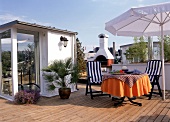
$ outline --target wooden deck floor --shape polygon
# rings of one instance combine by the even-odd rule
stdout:
[[[155,121],[156,122],[160,122],[162,121],[166,122],[170,121],[170,93],[166,92],[166,100],[162,101],[160,97],[155,96],[152,100],[147,100],[147,97],[142,97],[136,100],[134,100],[142,103],[141,107],[130,103],[129,101],[124,102],[121,106],[115,107],[113,105],[114,102],[108,97],[95,97],[92,101],[89,95],[87,96],[84,95],[85,91],[85,84],[79,84],[78,86],[79,90],[71,94],[70,98],[67,100],[63,100],[59,98],[59,96],[54,97],[50,98],[41,97],[39,101],[36,105],[16,105],[11,102],[4,99],[0,98],[0,121],[7,122],[40,122],[38,121],[47,122],[114,122],[118,121],[119,122],[146,122],[146,121],[151,122]],[[98,89],[97,85],[94,89]]]

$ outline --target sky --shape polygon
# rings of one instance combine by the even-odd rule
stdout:
[[[77,38],[82,42],[82,46],[86,48],[85,52],[91,51],[95,47],[99,46],[99,40],[98,35],[102,33],[109,35],[108,42],[109,47],[112,47],[112,43],[115,41],[116,49],[119,49],[121,45],[129,44],[134,42],[132,37],[127,37],[115,36],[105,30],[105,23],[118,16],[132,7],[138,7],[142,6],[162,3],[166,2],[170,2],[169,0],[0,0],[0,25],[11,21],[16,20],[23,21],[31,23],[36,23],[42,25],[54,27],[75,32],[78,32]]]

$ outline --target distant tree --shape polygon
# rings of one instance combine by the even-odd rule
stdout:
[[[137,49],[137,55],[140,63],[141,62],[145,62],[146,60],[146,58],[147,54],[146,56],[147,52],[146,54],[147,50],[147,46],[145,40],[144,42],[144,37],[139,37],[139,41],[136,43]]]
[[[76,41],[77,47],[77,62],[78,68],[81,74],[82,73],[86,71],[86,61],[83,59],[85,58],[84,49],[82,46],[82,44],[77,37]]]
[[[166,35],[165,37],[164,35],[164,57],[166,62],[170,61],[170,36]],[[159,36],[158,38],[160,41],[160,48],[161,46],[161,40]],[[161,55],[161,54],[160,53],[160,55]]]
[[[149,36],[147,37],[148,43],[148,60],[152,60],[153,58],[153,39]]]
[[[165,61],[170,61],[170,37],[169,36],[165,36],[164,39],[164,51]]]
[[[141,37],[137,38],[139,37],[134,37],[134,44],[130,47],[129,47],[128,51],[127,49],[125,55],[128,61],[129,60],[131,62],[144,62],[146,61],[146,57],[147,47],[145,40],[144,42],[144,37]]]
[[[2,73],[5,75],[6,74],[9,69],[10,71],[11,65],[11,51],[3,51],[1,55],[2,55]]]
[[[128,60],[132,63],[135,58],[137,57],[137,52],[136,54],[137,50],[136,46],[132,45],[134,46],[129,47],[128,51],[127,49],[125,55],[127,60]]]

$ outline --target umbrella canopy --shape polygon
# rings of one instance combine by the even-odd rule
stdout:
[[[111,20],[105,24],[105,29],[114,35],[123,36],[159,36],[161,37],[162,53],[162,79],[163,95],[163,99],[165,99],[165,86],[164,59],[164,44],[163,35],[167,35],[170,34],[170,3],[163,3],[161,4],[148,6],[135,8],[132,8],[127,11],[119,16]]]

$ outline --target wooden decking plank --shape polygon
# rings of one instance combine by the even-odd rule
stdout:
[[[162,122],[170,122],[170,111],[169,109],[167,113],[162,120]]]
[[[164,118],[165,114],[169,111],[166,109],[167,103],[167,101],[161,101],[161,105],[154,113],[151,117],[149,117],[148,122],[149,122],[149,120],[153,120],[156,121],[159,120],[160,121]],[[160,117],[160,115],[161,115],[161,116]]]
[[[150,116],[147,122],[154,121],[158,121],[156,120],[161,121],[162,120],[167,112],[166,107],[168,104],[169,98],[170,98],[168,93],[166,93],[166,97],[167,96],[165,101],[159,101],[161,102],[161,106],[154,112],[152,116]],[[161,116],[160,117],[160,115],[161,115]]]
[[[158,116],[156,115],[154,116],[152,115],[156,112],[154,111],[158,111],[158,114],[159,112],[158,108],[159,110],[159,108],[162,104],[161,102],[163,101],[161,99],[158,103],[158,100],[157,103],[153,108],[153,104],[151,108],[150,106],[148,109],[150,108],[150,111],[146,113],[146,115],[140,119],[140,122],[144,122],[148,120],[149,121],[149,120],[149,118],[153,116],[154,117],[152,118],[156,118]],[[155,119],[151,120],[150,121],[152,121]],[[159,99],[159,96],[158,97]],[[153,97],[153,99],[154,99],[154,98]],[[156,98],[156,100],[157,100],[157,99]],[[163,106],[164,106],[165,105],[163,105]],[[160,110],[161,112],[161,109]]]
[[[94,115],[92,112],[91,116],[92,114],[92,117],[93,118],[88,121],[98,121],[100,120],[101,122],[103,118],[109,114],[112,113],[112,114],[115,113],[115,109],[113,108],[114,107],[107,104],[104,105],[107,107],[109,106],[110,108],[107,109],[103,108],[100,109],[96,111],[94,111],[100,114],[95,114],[95,116],[93,116]],[[100,111],[101,112],[99,112],[99,111]],[[97,111],[98,111],[98,112],[97,112]]]
[[[157,104],[158,102],[159,101],[151,100],[144,100],[146,101],[145,105],[141,107],[141,109],[130,118],[129,117],[128,121],[139,121],[139,120],[141,116],[145,116],[149,110],[147,109],[151,109],[149,108]]]
[[[119,121],[120,121],[121,117],[119,117],[126,113],[127,110],[131,109],[131,105],[127,104],[129,103],[124,103],[120,106],[116,107],[115,108],[114,112],[108,113],[108,116],[105,117],[100,120],[107,121],[116,121],[114,122]]]
[[[101,106],[101,108],[105,108],[105,107],[111,107],[111,105],[110,104],[109,105],[107,103],[113,102],[111,101],[111,98],[107,98],[106,96],[104,98],[102,97],[102,98],[99,97],[94,97],[94,100],[91,101],[95,101],[96,103],[93,102],[94,103],[94,106],[93,107],[95,107],[96,106],[97,107],[97,106]],[[94,115],[94,113],[96,112],[96,110],[94,111],[93,110],[90,110],[90,112],[86,112],[84,116],[87,117],[91,120],[91,118],[93,118],[93,116],[97,116],[97,115]],[[105,102],[100,103],[100,99],[107,99],[107,100],[105,100]],[[96,99],[99,99],[99,100],[96,101]],[[85,119],[87,121],[87,119]],[[91,108],[88,108],[91,109]],[[90,105],[90,106],[92,106]],[[91,99],[90,99],[91,100]],[[100,109],[100,108],[99,108]],[[98,111],[97,111],[98,112]]]
[[[167,105],[165,109],[167,110],[167,112],[162,120],[164,122],[169,122],[170,120],[170,99],[167,100]]]
[[[132,112],[133,110],[133,108],[140,107],[135,105],[134,106],[129,104],[128,107],[129,108],[123,109],[123,110],[119,115],[114,118],[114,121],[120,121],[121,120],[123,122],[124,121],[124,117],[125,117],[129,116],[129,112]],[[133,107],[132,108],[132,106],[133,106]]]
[[[166,118],[165,117],[169,117],[169,116],[167,116],[167,114],[169,110],[170,104],[168,104],[170,102],[169,100],[164,101],[165,103],[164,104],[166,104],[166,106],[163,107],[161,113],[158,114],[158,117],[155,119],[156,122],[161,121],[164,119],[164,122]],[[164,118],[165,118],[165,119]],[[170,118],[169,118],[170,119]]]
[[[152,104],[149,108],[144,111],[144,114],[140,115],[143,116],[140,120],[139,122],[146,122],[150,116],[152,116],[153,113],[160,107],[161,103],[157,102],[155,103],[157,104]]]
[[[87,122],[85,121],[94,122],[116,122],[114,121],[123,122],[128,122],[132,121],[136,122],[141,120],[142,121],[146,120],[151,121],[162,121],[166,122],[170,120],[170,90],[166,95],[166,101],[163,102],[159,97],[154,97],[153,99],[149,100],[145,98],[139,99],[134,100],[143,104],[143,106],[136,106],[132,104],[129,102],[125,102],[122,106],[114,107],[114,103],[110,98],[106,96],[102,97],[95,97],[92,101],[89,95],[85,97],[85,84],[79,84],[79,91],[72,93],[69,99],[67,100],[62,100],[57,96],[49,98],[43,97],[41,97],[37,104],[33,105],[17,105],[10,102],[4,99],[0,98],[0,120],[3,121],[10,122],[14,122],[23,121],[28,122],[32,121],[36,122],[43,121],[47,121],[54,122],[59,121],[63,122],[67,121],[72,122]],[[96,86],[95,85],[94,89],[100,89],[100,87]],[[158,115],[157,117],[153,117],[151,116],[156,116],[154,115]]]
[[[88,107],[88,108],[86,107],[82,109],[80,109],[79,111],[73,111],[74,114],[75,114],[75,116],[77,116],[77,119],[76,120],[79,118],[83,119],[83,114],[84,114],[84,116],[87,116],[89,114],[89,115],[94,115],[95,110],[94,112],[93,111],[90,111],[91,113],[85,111],[88,111],[88,110],[86,110],[86,108],[88,109],[91,109],[91,107]],[[105,102],[100,103],[100,102],[94,100],[92,100],[96,102],[93,102],[95,106],[96,105],[96,106],[98,105],[102,107],[104,107],[107,106],[107,104],[105,104]],[[67,119],[65,119],[66,122],[67,120],[69,121],[71,119],[73,120],[74,119],[74,117],[70,116],[68,114]],[[102,98],[102,99],[105,99],[105,98]],[[90,101],[91,101],[91,98]],[[82,114],[82,113],[84,113]],[[86,114],[87,113],[87,115]],[[95,98],[94,99],[95,99]],[[99,99],[100,99],[100,98]],[[100,108],[99,108],[100,109]]]
[[[161,105],[155,108],[155,112],[148,118],[147,122],[154,121],[159,115],[162,111],[166,105],[167,104],[161,103],[163,104],[159,104]]]
[[[147,100],[144,100],[147,98],[142,98],[144,99],[141,98],[139,99],[138,97],[138,101],[135,101],[138,102],[140,101],[141,102],[140,99],[141,99],[142,99],[142,104],[142,106],[138,106],[134,107],[128,112],[127,111],[127,115],[122,118],[121,121],[124,122],[131,121],[129,119],[134,116],[135,118],[135,114],[137,117],[139,110],[140,112],[142,108],[147,105]]]
[[[68,110],[68,113],[74,109],[74,106],[68,106],[67,108],[69,109],[62,109],[64,110],[60,109],[62,111],[55,111],[59,108],[51,109],[48,110],[46,111],[46,110],[40,115],[38,117],[34,116],[34,120],[35,119],[39,120],[38,119],[42,120],[47,118],[47,117],[55,115],[56,120],[57,119],[64,116],[63,115],[65,112],[66,114]],[[47,111],[49,111],[48,112],[47,114]],[[48,114],[49,113],[50,111],[50,114]],[[44,116],[45,115],[47,116]]]

